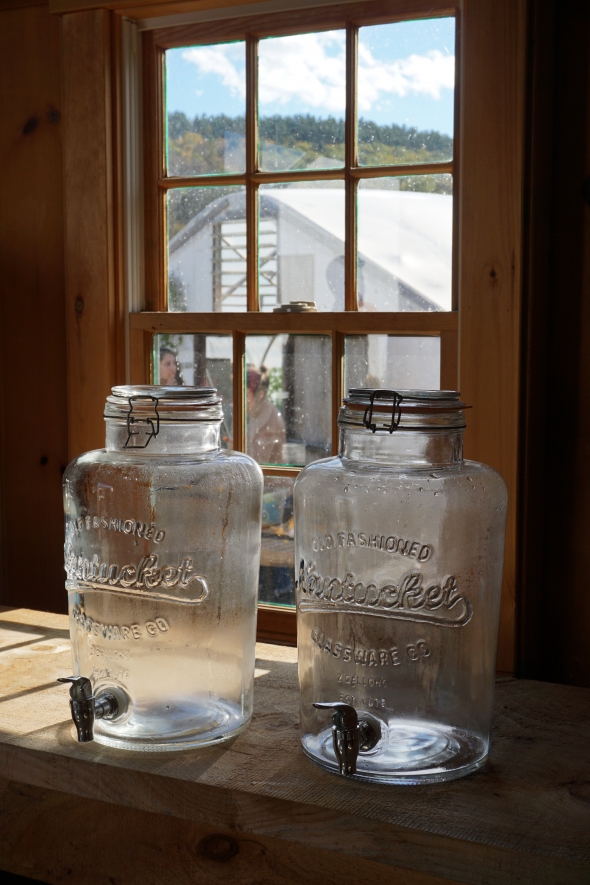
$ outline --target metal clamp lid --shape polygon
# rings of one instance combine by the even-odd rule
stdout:
[[[464,410],[470,407],[460,400],[460,392],[447,390],[396,390],[384,388],[350,388],[343,402],[338,421],[339,426],[345,428],[363,427],[374,434],[379,431],[391,434],[395,431],[428,429],[435,430],[455,429],[462,430],[465,426]]]
[[[363,423],[365,427],[375,433],[378,428],[376,423],[373,423],[373,412],[374,404],[376,399],[391,400],[392,404],[391,421],[389,425],[385,424],[379,429],[385,430],[391,434],[398,428],[401,418],[401,414],[400,405],[403,398],[397,391],[386,389],[373,389],[370,394],[370,401],[364,412]]]
[[[127,425],[128,437],[122,448],[137,448],[142,449],[147,447],[152,439],[158,435],[160,427],[160,418],[158,412],[158,399],[153,396],[140,394],[128,397],[129,409],[126,423]],[[132,430],[132,426],[146,424],[149,426],[149,431],[143,443],[136,442],[135,444],[129,445],[133,437],[140,436],[140,430]],[[144,412],[139,416],[133,414],[134,403],[142,403],[147,404],[151,402],[153,406],[153,415],[149,415]]]

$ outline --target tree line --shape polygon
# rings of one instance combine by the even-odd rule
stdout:
[[[307,114],[297,114],[290,116],[275,115],[261,118],[259,122],[259,138],[288,147],[298,147],[302,144],[308,145],[310,150],[320,153],[325,152],[326,148],[343,144],[345,139],[345,121],[334,117],[320,118]],[[411,127],[395,125],[382,125],[360,118],[358,126],[358,145],[381,145],[393,148],[404,148],[411,151],[424,151],[434,154],[442,154],[447,158],[452,157],[452,137],[433,130],[424,131]],[[196,132],[205,140],[223,139],[227,133],[245,134],[245,116],[231,117],[223,114],[215,115],[198,115],[191,119],[180,110],[168,114],[168,136],[170,141],[178,141],[187,133]]]

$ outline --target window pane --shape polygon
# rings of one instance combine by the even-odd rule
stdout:
[[[405,177],[389,177],[364,180],[359,183],[357,212],[358,224],[358,264],[357,277],[359,309],[369,311],[427,311],[452,310],[452,175],[418,175]]]
[[[344,121],[346,94],[346,34],[343,30],[262,39],[259,44],[259,167],[265,171],[281,171],[293,169],[322,169],[342,166],[344,161]]]
[[[232,336],[228,335],[190,334],[161,334],[153,336],[153,374],[152,383],[171,386],[181,385],[203,387],[214,387],[222,397],[223,419],[221,430],[222,448],[231,448],[233,432],[233,389],[232,385],[233,363]]]
[[[168,192],[167,201],[168,235],[168,305],[170,311],[246,311],[246,254],[245,187],[201,187],[176,189]]]
[[[355,335],[345,337],[344,368],[344,388],[346,394],[351,387],[436,390],[440,389],[440,337],[430,336]]]
[[[336,181],[292,183],[286,186],[268,185],[260,187],[260,273],[259,277],[260,305],[262,310],[272,310],[275,306],[296,301],[315,301],[318,311],[344,310],[344,219],[345,207],[344,182]]]
[[[243,172],[245,168],[245,42],[169,49],[165,54],[166,78],[165,116],[167,123],[167,169],[170,176],[188,176],[197,174]]]
[[[451,161],[453,152],[455,18],[443,18],[363,27],[359,29],[358,66],[358,152],[361,165],[380,165]]]
[[[260,463],[301,466],[331,453],[331,337],[318,335],[281,335],[250,335],[246,337],[245,399],[246,403],[246,451]]]
[[[295,605],[294,570],[293,514],[293,479],[280,477],[265,477],[262,518],[262,538],[259,583],[259,602],[275,604]]]

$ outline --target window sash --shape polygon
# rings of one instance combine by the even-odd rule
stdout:
[[[357,152],[357,61],[358,29],[361,25],[456,15],[457,9],[435,4],[369,2],[307,10],[303,25],[292,12],[196,24],[147,32],[143,36],[144,92],[144,116],[149,156],[145,166],[146,242],[146,312],[130,315],[131,369],[133,376],[148,382],[152,376],[152,336],[159,333],[230,333],[233,337],[233,358],[234,448],[245,450],[244,359],[246,334],[290,333],[331,335],[332,342],[332,452],[338,452],[337,414],[343,397],[344,336],[362,334],[437,335],[441,340],[441,388],[454,389],[457,385],[458,322],[455,272],[453,276],[453,312],[358,313],[357,292],[357,239],[356,206],[359,181],[371,178],[453,173],[454,162],[384,166],[359,166]],[[257,95],[257,42],[261,37],[330,29],[347,28],[346,78],[345,161],[342,169],[262,172],[258,168]],[[345,181],[345,312],[304,314],[273,314],[259,310],[258,224],[258,187],[264,183],[337,180]],[[165,50],[176,47],[228,41],[246,40],[246,171],[242,174],[197,175],[188,177],[166,176],[163,86]],[[246,273],[247,313],[167,313],[166,196],[171,189],[205,185],[246,185],[246,221],[249,243]],[[291,642],[296,638],[295,611],[284,607],[259,604],[258,639]],[[265,476],[296,476],[301,468],[263,466]],[[453,262],[456,263],[456,196],[453,203]],[[458,142],[455,131],[454,151]]]

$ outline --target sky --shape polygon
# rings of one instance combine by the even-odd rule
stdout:
[[[453,135],[454,18],[445,18],[363,27],[359,34],[359,116],[382,125],[394,123]],[[345,31],[330,31],[260,40],[259,48],[259,116],[307,113],[317,117],[343,117],[345,97]],[[182,111],[190,118],[202,114],[244,115],[245,102],[245,48],[243,42],[167,50],[167,111]]]

